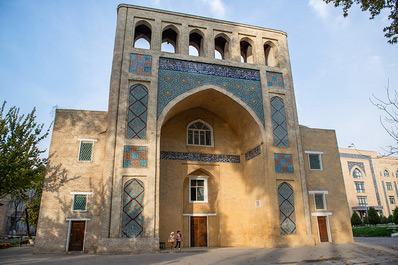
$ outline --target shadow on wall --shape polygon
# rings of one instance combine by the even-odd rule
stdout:
[[[44,182],[42,198],[34,252],[37,253],[65,252],[68,239],[68,232],[69,222],[65,219],[69,218],[78,219],[91,219],[86,223],[85,252],[95,252],[99,235],[99,229],[100,215],[103,210],[105,193],[101,184],[93,183],[90,177],[87,181],[89,186],[89,190],[94,193],[88,196],[87,201],[87,211],[83,212],[78,212],[72,211],[73,197],[70,193],[71,189],[61,189],[66,185],[78,191],[82,191],[79,183],[84,180],[84,176],[78,175],[70,176],[68,170],[65,169],[62,163],[54,165],[51,162],[51,158],[54,158],[56,154],[54,153],[49,156],[49,164]]]

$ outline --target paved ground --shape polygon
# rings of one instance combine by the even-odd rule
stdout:
[[[168,250],[153,254],[121,255],[97,255],[76,253],[72,254],[32,254],[34,248],[30,246],[12,248],[0,250],[0,264],[12,265],[17,264],[92,264],[98,265],[107,264],[213,264],[221,265],[226,264],[316,264],[320,263],[325,264],[398,264],[398,238],[355,238],[355,243],[342,245],[324,244],[311,247],[283,248],[269,249],[247,248],[186,248],[179,251],[170,251]]]

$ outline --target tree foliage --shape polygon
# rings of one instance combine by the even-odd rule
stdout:
[[[362,224],[362,220],[361,219],[357,213],[357,212],[354,211],[351,218],[351,224],[354,225],[358,225]]]
[[[20,115],[20,109],[16,107],[11,107],[8,112],[4,115],[6,102],[4,101],[0,110],[0,199],[8,195],[25,200],[29,197],[28,191],[32,189],[39,182],[43,181],[43,174],[47,159],[39,157],[46,150],[40,150],[38,144],[49,134],[49,129],[43,133],[43,124],[39,124],[35,121],[36,117],[34,108],[28,115]]]
[[[333,3],[335,7],[341,6],[343,10],[344,17],[348,16],[348,11],[354,3],[359,4],[362,11],[369,11],[370,15],[369,19],[373,19],[380,14],[382,10],[387,10],[390,12],[387,20],[391,21],[391,24],[383,29],[383,32],[385,32],[385,37],[389,38],[388,42],[392,44],[398,43],[398,0],[323,0],[324,2],[329,3]]]
[[[384,116],[380,116],[380,121],[382,125],[387,132],[393,139],[397,144],[396,146],[388,146],[388,155],[398,154],[398,94],[397,90],[391,91],[388,84],[386,90],[386,99],[381,99],[373,95],[373,100],[371,99],[372,104],[376,106],[380,110],[384,111]]]
[[[397,206],[394,210],[393,219],[395,224],[398,224],[398,208]]]
[[[381,220],[379,215],[375,209],[374,207],[370,207],[368,211],[368,218],[369,224],[375,225],[380,223]]]

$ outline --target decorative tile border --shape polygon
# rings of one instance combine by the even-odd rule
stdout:
[[[147,149],[146,147],[134,146],[124,146],[123,167],[126,168],[134,168],[147,167]]]
[[[288,154],[274,153],[275,169],[276,173],[294,173],[293,160],[292,155],[290,154]]]
[[[248,161],[261,154],[261,146],[259,145],[257,146],[246,153],[245,156],[246,161]]]
[[[291,185],[283,181],[278,187],[278,198],[280,218],[280,227],[281,235],[291,235],[296,234],[296,224],[294,200],[294,194],[293,189]]]
[[[151,75],[151,70],[152,64],[151,57],[150,55],[132,54],[130,56],[130,65],[129,69],[131,73],[132,72],[141,75]]]
[[[211,154],[202,153],[186,152],[177,152],[165,151],[161,151],[160,154],[160,159],[169,160],[195,161],[208,162],[215,162],[236,163],[240,163],[240,156],[238,155],[233,155]]]
[[[128,111],[126,137],[130,139],[146,139],[147,120],[148,100],[148,89],[144,85],[140,84],[136,84],[131,86],[129,92],[129,104]]]
[[[276,87],[283,88],[284,86],[283,75],[280,73],[270,72],[266,72],[267,85],[270,87]]]
[[[123,198],[122,226],[122,238],[129,238],[142,237],[144,228],[143,225],[144,218],[143,216],[144,204],[143,205],[145,189],[143,182],[137,179],[131,179],[125,183],[124,187]]]
[[[377,202],[378,202],[378,206],[381,206],[381,202],[377,184],[376,176],[375,175],[372,161],[371,156],[365,155],[354,154],[344,153],[340,153],[340,157],[347,158],[360,159],[367,160],[369,163],[371,171],[373,182],[376,194]]]
[[[287,125],[285,111],[284,101],[282,98],[275,96],[276,97],[272,97],[270,101],[271,115],[272,124],[273,128],[274,146],[277,147],[287,148],[289,143],[288,136]]]
[[[353,167],[357,167],[361,168],[364,173],[366,174],[365,168],[363,163],[361,162],[356,162],[348,161],[348,169],[350,173],[351,171],[351,170]]]
[[[261,85],[259,77],[259,71],[199,63],[160,58],[160,63],[158,83],[158,106],[157,115],[158,117],[169,102],[178,96],[199,86],[207,84],[215,85],[224,89],[238,97],[244,102],[253,110],[264,125],[264,114],[262,100],[262,94]]]

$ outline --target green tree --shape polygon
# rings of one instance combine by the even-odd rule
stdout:
[[[394,221],[393,215],[389,215],[388,219],[388,223],[393,223]]]
[[[370,207],[368,211],[368,216],[369,224],[375,225],[380,223],[380,217],[378,213],[377,212],[374,207]]]
[[[362,224],[362,220],[361,219],[357,213],[357,212],[354,211],[351,218],[351,224],[354,225],[358,225]]]
[[[398,224],[398,208],[397,206],[394,210],[393,219],[394,219],[394,223],[397,224]]]
[[[47,159],[40,157],[46,150],[41,150],[38,145],[42,140],[48,136],[49,130],[43,131],[44,125],[36,123],[35,108],[28,115],[20,114],[20,109],[14,106],[10,108],[6,114],[4,114],[5,111],[6,101],[4,101],[0,110],[0,199],[8,195],[16,201],[24,201],[26,204],[32,198],[43,179]],[[15,229],[17,213],[15,213],[11,230]],[[30,211],[25,210],[26,214]]]
[[[387,224],[388,222],[388,218],[384,216],[381,216],[380,219],[380,224]]]
[[[369,217],[367,216],[365,217],[364,218],[363,223],[365,224],[369,224]]]
[[[387,20],[391,21],[391,24],[383,29],[383,32],[385,32],[385,37],[387,37],[389,43],[393,44],[398,42],[398,0],[323,0],[324,2],[329,3],[333,3],[335,7],[342,6],[344,18],[348,16],[348,11],[354,3],[359,4],[362,11],[370,11],[370,18],[368,19],[373,19],[380,14],[382,10],[388,10],[390,13]]]

